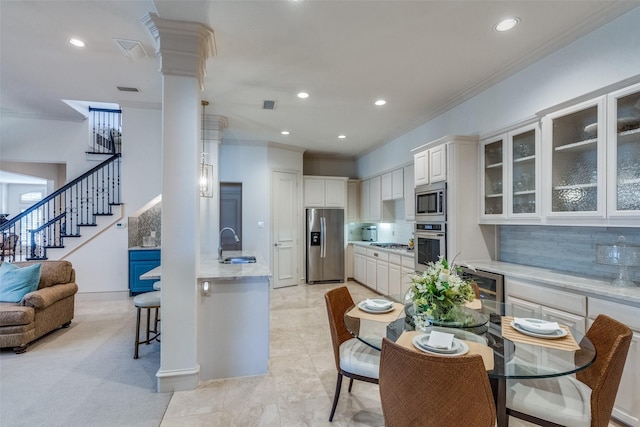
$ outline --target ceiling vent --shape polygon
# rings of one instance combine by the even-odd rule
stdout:
[[[129,87],[117,86],[117,88],[119,91],[126,92],[139,92],[141,91],[137,88],[133,87]]]
[[[263,103],[263,109],[268,110],[274,110],[275,108],[276,101],[270,100],[264,100]]]
[[[124,55],[131,60],[137,61],[148,56],[145,51],[142,45],[139,41],[122,39],[113,39],[123,54]]]

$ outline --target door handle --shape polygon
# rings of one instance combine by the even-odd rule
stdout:
[[[276,242],[275,244],[274,242],[274,246],[276,247],[280,246],[280,244]]]

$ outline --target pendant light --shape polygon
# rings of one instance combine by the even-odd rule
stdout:
[[[201,163],[200,180],[199,184],[200,188],[200,197],[213,198],[213,189],[214,185],[213,180],[213,165],[205,163],[208,155],[205,151],[205,109],[209,102],[204,100],[201,101],[202,109],[202,144]]]

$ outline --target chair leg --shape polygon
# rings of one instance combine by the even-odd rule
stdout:
[[[342,380],[343,376],[339,371],[336,384],[336,389],[334,394],[334,398],[330,415],[329,420],[331,423],[332,421],[334,416],[338,401],[341,389]]]
[[[139,344],[140,326],[141,312],[141,308],[137,306],[137,312],[136,331],[135,346],[134,359],[138,359],[138,350]]]
[[[150,342],[150,325],[151,313],[151,309],[149,308],[147,308],[147,316],[146,321],[147,319],[146,328],[146,344],[149,344]]]
[[[352,388],[354,380],[353,378],[350,378],[349,386],[348,388],[348,392],[351,393]]]

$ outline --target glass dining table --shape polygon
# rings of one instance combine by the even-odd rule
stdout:
[[[387,296],[386,299],[395,301],[394,311],[378,314],[363,310],[358,303],[345,312],[344,320],[347,330],[356,338],[375,349],[381,350],[381,338],[385,337],[399,344],[419,350],[411,344],[413,338],[420,334],[435,331],[450,333],[463,342],[468,343],[469,353],[477,353],[482,355],[495,399],[498,427],[508,426],[508,418],[506,405],[507,379],[539,379],[573,374],[591,365],[596,358],[596,351],[590,340],[581,331],[561,325],[564,335],[556,339],[521,333],[513,327],[513,317],[531,317],[531,312],[519,313],[517,307],[507,304],[483,299],[477,300],[467,307],[462,307],[456,319],[444,322],[433,322],[429,326],[416,330],[413,320],[413,304],[405,301],[403,296]],[[545,319],[541,313],[535,313],[537,319]]]

